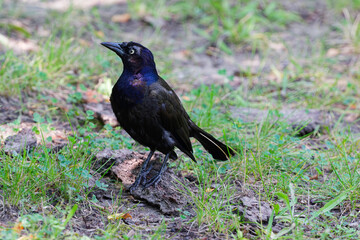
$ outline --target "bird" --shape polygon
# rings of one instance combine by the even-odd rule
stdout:
[[[110,101],[112,109],[121,127],[136,141],[142,145],[148,147],[150,151],[146,159],[142,165],[141,169],[133,184],[129,188],[131,193],[141,184],[144,189],[158,183],[166,169],[168,159],[177,159],[177,155],[174,151],[176,147],[196,162],[194,155],[190,137],[197,139],[207,151],[211,154],[214,159],[224,161],[235,155],[235,151],[215,138],[210,134],[199,127],[192,121],[175,92],[158,73],[152,52],[149,49],[138,43],[130,41],[131,42],[103,42],[100,44],[116,53],[121,58],[123,65],[123,69],[122,73],[113,87],[110,97]],[[165,156],[160,169],[155,176],[147,181],[147,174],[151,171],[152,165],[148,166],[151,158],[156,150],[166,155]]]

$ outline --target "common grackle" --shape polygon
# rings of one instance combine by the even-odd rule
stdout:
[[[162,175],[165,170],[168,158],[177,159],[177,155],[174,151],[174,147],[178,148],[193,160],[195,160],[191,143],[189,137],[193,137],[197,139],[210,154],[217,160],[227,160],[231,156],[235,154],[233,150],[224,144],[217,140],[211,135],[200,128],[192,121],[183,107],[179,98],[170,86],[158,75],[155,64],[153,55],[150,50],[138,43],[132,42],[124,42],[120,43],[108,42],[103,42],[102,45],[115,52],[122,60],[124,67],[121,75],[112,90],[110,98],[111,105],[114,112],[121,127],[134,139],[141,144],[150,148],[150,152],[147,158],[143,164],[140,172],[135,181],[130,188],[130,193],[141,184],[146,188],[160,181]],[[162,152],[165,156],[160,171],[150,180],[146,180],[146,175],[150,172],[151,168],[148,164],[152,156],[156,150]]]

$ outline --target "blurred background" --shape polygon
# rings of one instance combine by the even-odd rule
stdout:
[[[235,89],[241,88],[238,93],[241,104],[250,104],[248,94],[255,95],[250,102],[257,100],[264,106],[272,103],[262,101],[261,97],[286,97],[287,101],[296,102],[302,97],[301,105],[313,107],[317,99],[315,95],[323,95],[321,106],[331,105],[335,97],[341,102],[351,102],[355,99],[342,99],[332,87],[340,85],[345,90],[350,91],[355,85],[354,79],[359,73],[357,55],[360,45],[359,14],[360,2],[356,0],[337,1],[333,0],[302,1],[258,0],[217,1],[211,0],[177,1],[153,0],[143,1],[107,0],[101,1],[59,0],[51,1],[29,0],[0,0],[0,59],[1,67],[0,94],[13,97],[29,90],[41,91],[41,89],[52,90],[81,83],[98,91],[106,96],[121,70],[121,63],[98,44],[102,41],[137,41],[153,50],[160,74],[181,91],[187,91],[202,84],[221,84],[228,83]]]

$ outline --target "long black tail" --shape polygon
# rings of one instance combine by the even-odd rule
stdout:
[[[193,135],[203,146],[213,157],[214,159],[219,160],[228,160],[231,156],[235,155],[235,152],[229,147],[216,139],[211,135],[200,128],[193,123],[192,122],[191,126],[193,130]]]

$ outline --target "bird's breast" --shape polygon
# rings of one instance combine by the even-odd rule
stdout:
[[[146,89],[146,83],[138,79],[131,79],[124,84],[124,83],[120,84],[116,84],[113,88],[110,100],[113,104],[117,105],[120,107],[124,107],[129,106],[140,103],[143,99],[145,95]]]
[[[145,92],[144,91],[144,90],[146,86],[146,82],[141,79],[138,79],[136,78],[130,81],[130,85],[135,89],[139,91]]]

